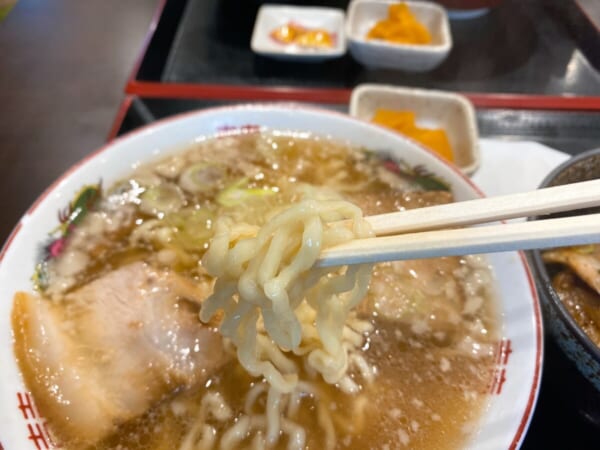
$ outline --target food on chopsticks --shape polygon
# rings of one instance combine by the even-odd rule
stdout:
[[[430,33],[426,27],[419,21],[406,3],[398,3],[389,5],[388,12],[388,16],[384,19],[377,22],[368,32],[366,36],[367,39],[376,39],[398,44],[410,44],[419,45],[430,44],[432,40]]]
[[[552,277],[552,284],[559,297],[575,321],[596,345],[600,346],[600,245],[591,245],[568,247],[549,250],[542,253],[543,260],[548,264],[558,265],[562,268]]]
[[[12,316],[18,364],[53,437],[66,449],[269,449],[460,448],[468,436],[465,431],[483,412],[495,358],[499,324],[494,305],[492,274],[484,258],[477,256],[451,257],[351,267],[317,268],[313,265],[322,248],[371,233],[362,216],[451,202],[453,197],[442,180],[386,157],[323,137],[281,132],[245,132],[205,140],[160,161],[138,167],[124,179],[94,196],[63,238],[60,248],[45,255],[38,268],[38,293],[16,293]]]
[[[417,118],[414,112],[410,111],[401,111],[385,109],[377,109],[372,119],[372,122],[387,127],[412,138],[434,151],[444,158],[449,161],[454,162],[454,153],[446,132],[444,129],[419,127],[416,123]]]
[[[308,28],[293,22],[288,23],[280,26],[271,31],[270,35],[272,39],[281,44],[288,45],[296,45],[300,47],[307,48],[321,49],[332,48],[335,46],[335,34],[331,33],[324,29],[316,28]]]

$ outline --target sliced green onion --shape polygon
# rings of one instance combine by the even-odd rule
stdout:
[[[149,214],[161,217],[166,214],[180,210],[185,204],[185,198],[180,188],[174,184],[168,183],[163,183],[163,184],[146,189],[140,197],[140,210],[148,214]]]
[[[243,177],[242,179],[233,184],[222,191],[217,195],[216,200],[220,205],[228,207],[233,207],[246,202],[247,201],[274,195],[274,191],[268,189],[256,188],[245,188],[241,186],[247,185],[248,179]]]
[[[213,235],[213,231],[212,227],[215,219],[214,213],[207,209],[184,209],[175,213],[167,215],[164,220],[175,232],[173,238],[176,245],[181,248],[188,251],[200,251],[204,250],[206,244]]]
[[[225,167],[217,163],[207,162],[202,162],[193,165],[187,169],[183,171],[179,179],[179,183],[182,188],[188,192],[195,194],[209,191],[215,188],[218,182],[226,176]]]

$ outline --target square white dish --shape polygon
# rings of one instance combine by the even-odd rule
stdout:
[[[257,54],[273,58],[285,60],[310,61],[316,62],[342,56],[346,51],[346,41],[344,27],[345,15],[343,10],[334,8],[320,7],[302,7],[270,4],[261,6],[256,18],[251,41],[251,49]],[[276,41],[269,35],[275,29],[291,22],[307,28],[324,29],[335,37],[333,48],[308,48],[292,44],[286,45]]]
[[[474,108],[467,98],[459,94],[449,92],[421,89],[372,84],[360,85],[352,91],[350,103],[350,115],[366,121],[371,121],[377,108],[413,111],[416,115],[418,125],[426,127],[443,128],[446,132],[454,153],[455,163],[465,174],[473,174],[480,165],[480,155],[477,123]]]
[[[357,61],[370,68],[384,68],[418,72],[430,70],[439,65],[448,55],[452,47],[452,41],[447,13],[444,8],[434,3],[410,1],[405,2],[416,17],[430,32],[433,43],[424,45],[416,45],[391,43],[381,40],[366,39],[367,32],[379,21],[387,17],[390,4],[399,3],[395,0],[354,0],[349,7],[346,22],[346,33],[350,52]]]

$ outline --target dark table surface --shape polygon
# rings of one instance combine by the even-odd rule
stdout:
[[[122,99],[125,81],[137,56],[158,0],[54,0],[50,1],[20,0],[0,26],[0,194],[0,241],[4,241],[19,218],[39,194],[68,167],[104,143],[116,111]]]

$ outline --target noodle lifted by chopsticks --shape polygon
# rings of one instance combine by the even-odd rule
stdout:
[[[349,202],[338,200],[317,201],[312,199],[301,201],[275,216],[260,229],[246,224],[235,224],[225,217],[217,222],[215,235],[203,260],[207,272],[217,278],[213,294],[204,302],[200,315],[201,321],[208,322],[219,309],[224,313],[219,331],[234,344],[240,364],[253,376],[262,376],[269,384],[265,416],[237,421],[248,425],[266,422],[266,444],[272,446],[281,434],[293,429],[293,424],[282,414],[283,394],[295,395],[305,382],[299,379],[300,368],[285,353],[290,352],[301,357],[306,371],[321,375],[328,384],[336,384],[346,393],[355,393],[360,389],[348,374],[349,365],[355,367],[368,382],[375,374],[358,351],[364,342],[363,333],[372,329],[370,323],[358,319],[351,311],[366,295],[372,269],[371,265],[321,268],[314,267],[321,250],[357,238],[370,237],[372,233],[359,208]],[[335,442],[327,419],[323,419],[323,428],[329,429],[329,447]],[[342,219],[351,221],[351,226],[339,223]],[[298,445],[298,431],[294,429]]]
[[[347,354],[342,345],[343,328],[349,313],[366,294],[371,272],[371,265],[319,269],[313,267],[322,249],[355,239],[372,236],[359,208],[349,202],[304,200],[277,215],[256,233],[256,228],[245,225],[235,225],[225,219],[217,222],[215,235],[203,260],[207,272],[217,278],[213,294],[204,302],[200,318],[207,323],[219,308],[225,312],[220,331],[236,345],[239,360],[249,373],[255,376],[262,375],[281,392],[291,392],[297,381],[295,368],[290,366],[282,351],[290,350],[297,354],[308,354],[308,362],[330,384],[339,382],[347,370]],[[301,321],[300,312],[296,311],[303,302],[316,312],[315,324],[316,335],[307,320]],[[352,219],[352,228],[332,223],[345,219]],[[263,325],[268,337],[258,332],[259,322]]]

